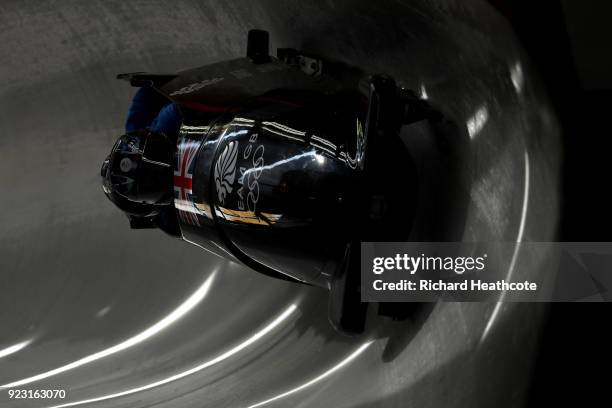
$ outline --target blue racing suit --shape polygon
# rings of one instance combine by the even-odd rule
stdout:
[[[148,87],[141,87],[134,96],[129,108],[125,127],[127,132],[145,129],[166,134],[170,139],[175,139],[181,124],[181,118],[179,110],[175,103],[174,103],[152,88]]]
[[[176,141],[181,123],[182,122],[180,112],[177,105],[150,87],[141,87],[134,96],[129,108],[125,127],[127,132],[148,129],[154,132],[163,133],[172,140]],[[163,206],[158,214],[153,217],[140,217],[128,216],[131,228],[152,228],[157,227],[176,238],[181,236],[180,228],[176,217],[176,213],[173,206]]]

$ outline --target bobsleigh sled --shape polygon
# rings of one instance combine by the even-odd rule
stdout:
[[[279,49],[276,58],[268,54],[268,32],[253,29],[249,34],[247,56],[172,74],[129,73],[117,76],[137,87],[150,87],[174,103],[180,111],[182,125],[177,135],[157,135],[145,130],[122,136],[102,167],[104,191],[111,200],[128,215],[132,228],[158,227],[175,236],[272,277],[329,289],[329,320],[339,331],[351,334],[363,332],[368,304],[360,302],[360,241],[402,241],[407,239],[413,220],[414,189],[405,185],[415,182],[410,154],[397,136],[401,126],[421,120],[438,121],[442,115],[413,92],[399,87],[388,75],[369,75],[356,68],[293,49]]]

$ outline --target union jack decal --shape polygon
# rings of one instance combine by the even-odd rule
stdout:
[[[178,140],[177,151],[178,155],[174,172],[175,209],[177,209],[180,219],[185,223],[196,226],[200,225],[197,215],[198,211],[194,204],[192,188],[192,179],[194,163],[194,159],[201,143],[197,141],[183,137]]]

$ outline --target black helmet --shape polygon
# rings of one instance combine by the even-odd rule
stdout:
[[[123,134],[116,142],[110,154],[103,163],[101,173],[103,180],[103,189],[108,198],[119,208],[129,215],[142,217],[155,215],[159,212],[160,207],[171,203],[173,191],[173,163],[174,145],[165,134],[144,130]]]

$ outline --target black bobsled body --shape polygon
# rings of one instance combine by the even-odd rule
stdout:
[[[331,77],[309,76],[299,68],[273,58],[256,64],[249,58],[241,58],[168,75],[131,74],[123,76],[135,85],[153,86],[180,107],[184,122],[178,135],[174,178],[175,206],[183,239],[223,256],[236,259],[265,273],[329,288],[330,278],[345,256],[346,245],[356,221],[352,204],[356,199],[360,174],[363,169],[364,127],[367,110],[367,95],[359,92],[359,75],[344,76],[339,80]]]
[[[342,259],[355,222],[353,203],[357,200],[360,172],[359,161],[362,154],[358,141],[363,122],[347,104],[332,113],[321,104],[321,98],[336,106],[338,96],[298,97],[292,95],[291,104],[269,97],[265,101],[253,100],[236,114],[222,116],[209,126],[197,126],[198,121],[183,125],[177,143],[177,167],[179,173],[175,175],[175,203],[184,239],[206,247],[210,242],[229,251],[232,255],[248,265],[271,274],[280,273],[297,280],[327,287],[330,277]],[[191,193],[184,194],[185,178],[191,176]],[[302,118],[316,118],[304,124]],[[211,233],[218,236],[211,241]]]
[[[137,86],[151,86],[171,100],[181,109],[182,125],[176,139],[174,170],[174,209],[183,239],[227,258],[239,261],[261,273],[331,289],[330,321],[344,332],[361,332],[365,318],[365,306],[359,298],[359,242],[363,240],[405,240],[410,229],[409,190],[393,188],[392,179],[401,171],[404,178],[409,165],[409,156],[396,134],[401,124],[430,114],[413,95],[398,89],[392,79],[384,76],[367,76],[357,70],[285,49],[279,50],[279,58],[273,58],[250,44],[251,55],[169,75],[127,74],[118,76]]]

